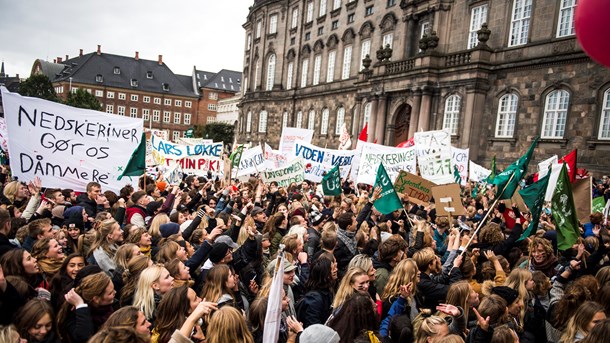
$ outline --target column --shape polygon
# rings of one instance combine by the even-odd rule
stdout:
[[[352,126],[351,133],[352,137],[356,137],[357,138],[360,133],[362,126],[359,125],[360,121],[362,102],[362,98],[361,96],[357,96],[352,119]],[[355,142],[354,138],[352,141]]]
[[[422,91],[418,87],[413,93],[413,105],[411,111],[410,119],[409,124],[408,139],[412,138],[417,131],[418,119],[420,116],[420,108],[422,95]]]
[[[416,130],[421,130],[425,131],[429,130],[430,112],[431,108],[431,104],[432,88],[426,85],[422,91],[422,98],[420,108],[420,114],[418,120],[418,124]]]
[[[375,138],[375,131],[376,127],[377,119],[375,114],[377,113],[378,97],[376,96],[372,96],[371,100],[371,114],[368,125],[367,132],[368,136],[367,137],[367,142],[374,142]]]
[[[479,152],[482,142],[480,141],[481,129],[481,124],[484,114],[486,93],[489,87],[484,86],[478,89],[476,85],[467,87],[466,92],[466,101],[464,109],[461,113],[464,113],[464,127],[460,137],[461,143],[460,145],[464,148],[469,147],[470,151],[469,155],[471,160],[476,160],[479,156]]]
[[[376,122],[375,138],[378,144],[384,144],[386,120],[387,96],[387,94],[382,94],[379,98],[378,107],[376,113],[376,118],[377,124]]]
[[[413,15],[409,15],[407,19],[406,45],[405,43],[406,52],[405,57],[407,58],[415,56],[417,52],[415,48],[416,34],[416,21]]]

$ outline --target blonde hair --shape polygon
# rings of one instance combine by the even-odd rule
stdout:
[[[432,248],[428,247],[422,249],[418,251],[413,255],[413,259],[416,263],[419,270],[423,272],[426,272],[429,266],[437,257]]]
[[[425,317],[420,314],[416,318],[413,324],[415,336],[415,343],[426,343],[430,337],[431,338],[436,337],[439,333],[439,326],[447,325],[446,321],[442,317],[438,316],[433,316]]]
[[[343,305],[347,299],[351,297],[355,292],[352,286],[356,278],[360,276],[364,275],[368,277],[368,273],[359,267],[348,269],[346,273],[342,279],[332,304],[332,309],[337,309]]]
[[[470,307],[469,300],[469,296],[473,289],[467,280],[463,280],[458,282],[451,284],[448,290],[446,298],[446,303],[463,308],[463,319],[467,328]]]
[[[146,268],[141,273],[137,285],[133,301],[133,306],[137,308],[144,313],[144,314],[148,321],[152,318],[155,310],[155,294],[152,285],[160,279],[162,271],[166,269],[163,265],[157,264]]]
[[[519,297],[524,303],[524,305],[521,309],[519,317],[519,322],[520,326],[523,326],[526,307],[530,297],[525,285],[527,281],[533,279],[532,273],[528,270],[521,268],[514,268],[510,273],[505,281],[505,285],[513,289],[518,291]]]
[[[253,337],[249,330],[245,320],[241,312],[230,306],[225,306],[214,313],[211,318],[207,330],[207,343],[253,343],[254,341]]]
[[[117,221],[113,219],[107,219],[102,221],[96,231],[95,239],[89,249],[89,254],[92,254],[97,248],[101,247],[111,258],[114,257],[115,251],[111,250],[111,245],[108,240],[108,236],[114,231],[114,224],[119,225]]]
[[[120,266],[123,270],[127,269],[128,264],[131,259],[134,255],[133,252],[135,248],[139,250],[139,248],[136,244],[130,243],[126,243],[119,247],[116,252],[114,256],[114,260],[117,266]]]
[[[20,337],[20,336],[14,325],[12,325],[4,326],[0,325],[0,342],[12,342],[14,341],[16,337]]]
[[[417,277],[419,270],[416,263],[413,259],[406,259],[400,261],[393,269],[390,275],[381,297],[382,300],[391,300],[400,294],[400,286],[412,282],[412,297],[416,291]]]
[[[3,191],[4,196],[12,203],[10,204],[14,203],[16,194],[21,186],[21,182],[19,181],[12,181],[10,182],[4,186]]]
[[[358,254],[351,259],[348,265],[348,269],[356,268],[356,267],[360,268],[368,273],[368,272],[373,266],[372,258],[369,256],[365,254]]]
[[[604,307],[597,302],[587,301],[580,305],[574,314],[568,321],[565,329],[558,343],[570,343],[575,341],[575,337],[579,332],[585,335],[588,334],[587,327],[597,312],[604,312]]]
[[[160,226],[163,224],[169,223],[170,222],[170,218],[164,213],[159,213],[152,219],[148,233],[154,238],[161,238],[162,236],[160,232]]]

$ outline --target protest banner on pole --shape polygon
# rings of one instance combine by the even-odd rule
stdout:
[[[469,161],[469,177],[470,181],[479,182],[480,182],[484,180],[491,174],[491,170],[485,168],[473,162],[474,161]]]
[[[130,179],[125,179],[119,182],[118,178],[142,139],[142,119],[114,115],[96,111],[76,108],[36,98],[25,97],[1,87],[3,103],[9,141],[10,164],[13,175],[26,182],[38,176],[45,187],[56,188],[69,188],[79,191],[84,191],[88,182],[99,182],[104,190],[110,190],[117,193]],[[137,179],[130,180],[135,184]]]
[[[375,183],[377,171],[381,162],[393,183],[402,170],[413,173],[416,171],[416,156],[414,147],[402,148],[391,147],[369,143],[360,143],[363,144],[360,156],[358,170],[357,183],[363,183],[371,185]]]
[[[0,118],[0,147],[4,152],[8,152],[8,134],[6,122],[4,118]]]
[[[452,156],[451,151],[451,134],[443,130],[436,131],[416,132],[414,136],[415,147],[417,156],[417,160],[421,176],[426,179],[440,185],[441,184],[454,183],[453,170],[451,163]]]
[[[251,148],[243,151],[241,158],[239,162],[239,167],[234,169],[236,176],[245,176],[251,174],[255,174],[261,172],[264,168],[265,160],[261,146],[257,144],[257,146]]]
[[[222,158],[223,150],[223,143],[203,143],[192,145],[183,145],[164,140],[152,134],[151,141],[153,158],[157,164],[164,165],[171,168],[175,163],[179,164],[184,173],[205,176],[210,172],[215,176],[224,177],[224,162]]]
[[[467,185],[468,177],[469,148],[463,149],[451,147],[452,159],[452,165],[456,167],[460,175],[461,179],[461,185],[463,186]]]
[[[394,187],[397,192],[409,196],[409,201],[421,205],[427,206],[432,197],[432,187],[437,185],[416,175],[405,171],[401,171],[394,182]]]
[[[453,183],[454,184],[449,184],[432,187],[432,193],[434,197],[437,211],[437,216],[454,216],[465,215],[466,213],[461,201],[461,190],[460,185]]]
[[[300,158],[296,158],[285,166],[281,168],[270,170],[262,171],[262,177],[264,182],[267,183],[276,182],[278,185],[278,187],[283,187],[287,188],[292,182],[299,184],[304,180],[304,161]]]
[[[292,155],[295,144],[298,139],[306,143],[310,144],[313,137],[314,130],[305,129],[288,127],[283,127],[282,133],[279,144],[279,152],[287,156]]]
[[[322,180],[324,172],[328,172],[333,166],[338,165],[341,173],[341,178],[346,178],[354,158],[355,150],[338,150],[321,148],[301,140],[297,140],[292,155],[297,157],[301,157],[305,164],[305,179],[314,182],[319,182]]]
[[[267,169],[277,169],[282,167],[289,161],[286,155],[280,153],[280,151],[272,149],[266,142],[265,145],[264,156],[266,161],[264,168]]]

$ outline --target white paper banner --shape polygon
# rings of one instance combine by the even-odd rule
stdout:
[[[265,160],[265,169],[273,170],[281,168],[287,164],[288,160],[287,156],[280,153],[279,150],[274,150],[265,142],[265,148],[264,152]]]
[[[374,185],[379,164],[382,163],[387,172],[393,183],[401,170],[416,174],[416,156],[414,147],[404,148],[399,148],[386,146],[370,143],[362,143],[362,152],[360,155],[358,171],[357,183],[362,183]]]
[[[452,155],[451,152],[451,136],[448,132],[441,130],[436,131],[416,132],[414,136],[415,147],[417,152],[417,160],[421,176],[426,179],[439,185],[451,183],[455,183],[451,162]]]
[[[468,170],[469,152],[469,148],[463,149],[453,147],[451,148],[452,154],[452,167],[456,166],[461,177],[461,185],[466,185],[468,178]]]
[[[299,184],[304,180],[304,174],[305,166],[303,161],[301,158],[297,158],[284,167],[279,169],[269,170],[262,172],[262,176],[265,183],[277,182],[278,187],[283,187],[287,188],[292,182]]]
[[[472,161],[469,161],[469,175],[470,181],[479,182],[484,180],[491,174],[491,170],[489,170],[477,164]]]
[[[151,138],[152,152],[153,158],[156,164],[162,165],[170,168],[179,163],[183,173],[192,174],[203,176],[207,176],[210,171],[214,176],[224,177],[224,162],[222,159],[223,147],[223,143],[203,143],[192,145],[183,145],[164,140],[153,135]]]
[[[296,140],[301,140],[309,144],[312,140],[314,131],[313,130],[297,128],[287,127],[283,127],[282,133],[279,144],[279,152],[287,156],[292,155]]]
[[[555,164],[558,164],[558,155],[554,155],[549,158],[539,163],[538,164],[538,179],[542,178],[542,177],[546,176],[549,170],[549,166],[551,166]]]
[[[0,118],[0,147],[4,152],[8,152],[8,134],[6,122],[4,118]]]
[[[295,148],[292,155],[297,157],[301,157],[305,164],[305,179],[315,182],[321,182],[324,172],[328,172],[334,165],[338,165],[341,173],[341,177],[346,178],[352,164],[355,152],[354,150],[342,150],[324,149],[300,140],[295,141]]]
[[[243,176],[251,174],[255,174],[264,171],[265,160],[261,146],[257,144],[257,146],[251,148],[243,151],[241,159],[240,158],[239,168],[233,168],[233,173],[236,173],[236,176]]]
[[[78,191],[84,191],[88,182],[99,182],[103,191],[110,190],[117,193],[131,179],[127,177],[119,181],[117,179],[123,171],[142,138],[142,119],[114,115],[101,112],[76,108],[36,98],[23,97],[15,93],[11,93],[5,88],[1,86],[4,110],[9,137],[9,151],[12,174],[25,182],[40,176],[43,187],[60,188],[71,188]],[[131,178],[135,184],[138,178]]]

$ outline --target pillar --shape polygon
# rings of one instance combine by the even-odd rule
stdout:
[[[377,96],[373,96],[371,100],[371,114],[368,125],[367,132],[368,136],[367,137],[367,142],[374,142],[375,138],[375,131],[376,127],[377,119],[375,115],[377,112],[378,98]]]
[[[377,124],[376,122],[375,138],[378,144],[384,144],[386,120],[387,98],[388,100],[387,94],[382,94],[379,98],[378,107],[376,113],[376,118]]]
[[[421,130],[425,131],[429,130],[430,118],[431,103],[432,91],[433,91],[431,87],[426,86],[422,91],[421,103],[420,108],[418,121],[417,130]]]
[[[420,108],[422,95],[422,91],[419,88],[414,91],[413,96],[413,102],[409,124],[408,139],[412,138],[417,130],[418,123],[418,119],[420,115]]]

